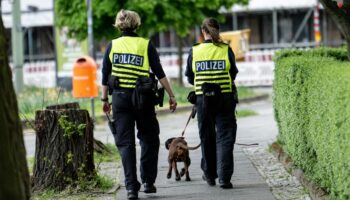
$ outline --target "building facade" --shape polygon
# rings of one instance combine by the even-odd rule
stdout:
[[[246,61],[270,62],[275,50],[282,48],[296,47],[299,48],[311,48],[318,45],[337,46],[344,44],[344,40],[335,23],[325,11],[318,5],[317,0],[297,0],[291,1],[269,0],[250,0],[247,6],[236,5],[227,10],[223,9],[219,10],[226,19],[221,25],[221,31],[227,31],[244,29],[249,28],[251,31],[250,42],[250,52],[247,52]],[[46,1],[28,0],[21,0],[22,27],[24,35],[24,57],[25,61],[24,70],[26,84],[33,84],[39,86],[36,82],[42,84],[41,78],[47,77],[47,73],[55,74],[54,80],[57,74],[55,47],[55,34],[53,4],[53,0]],[[174,29],[166,32],[155,34],[151,39],[159,51],[164,68],[167,72],[168,76],[176,78],[178,75],[178,66],[177,47],[178,41]],[[2,15],[5,27],[8,29],[8,36],[10,42],[12,24],[11,11],[11,1],[3,1],[2,6]],[[200,34],[199,26],[190,31],[189,36],[184,39],[184,52],[188,52],[189,48],[198,41]],[[98,63],[100,64],[103,52],[107,43],[106,41],[97,45],[97,53]],[[315,20],[319,21],[317,26],[321,33],[321,43],[315,42]],[[244,66],[252,66],[255,64],[249,63],[241,63],[244,70]],[[55,86],[56,82],[52,80],[47,87]],[[182,61],[186,61],[187,55],[185,54]],[[246,77],[252,77],[252,74],[246,74]],[[262,67],[254,66],[255,70]],[[9,49],[9,55],[11,55],[11,49]],[[269,77],[273,77],[272,73]]]

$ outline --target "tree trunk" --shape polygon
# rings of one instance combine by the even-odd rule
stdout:
[[[93,158],[93,124],[91,119],[87,110],[80,110],[79,105],[75,103],[49,106],[44,110],[36,112],[35,122],[36,140],[35,162],[33,172],[33,190],[53,189],[62,190],[69,185],[75,186],[81,180],[91,179],[95,174]]]
[[[345,38],[347,42],[349,61],[350,59],[350,0],[344,0],[343,3],[343,7],[339,8],[336,1],[330,0],[320,0],[323,6],[326,10],[329,13],[336,23],[341,32]]]
[[[24,145],[21,121],[18,114],[17,100],[12,81],[12,73],[8,63],[8,57],[7,53],[8,49],[7,38],[5,38],[5,30],[1,16],[1,0],[0,3],[0,89],[1,93],[0,98],[0,169],[0,199],[30,199],[29,174],[26,159],[26,153]]]
[[[350,39],[346,41],[348,42],[347,43],[348,55],[349,61],[350,59]]]
[[[56,110],[59,109],[80,109],[80,107],[78,103],[65,103],[67,104],[62,104],[47,106],[46,109]],[[109,151],[105,144],[104,144],[100,141],[96,139],[95,138],[93,144],[94,148],[94,152],[95,150],[98,154],[99,153],[109,152]]]
[[[179,86],[183,86],[184,85],[183,82],[183,58],[182,60],[183,54],[183,39],[179,36],[177,34],[178,52],[178,63],[179,67],[178,82]]]

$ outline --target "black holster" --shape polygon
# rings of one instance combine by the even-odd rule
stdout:
[[[151,73],[150,74],[150,78],[151,78],[153,82],[153,86],[154,98],[155,96],[154,101],[154,105],[160,105],[158,106],[163,107],[164,95],[164,88],[162,87],[158,88],[158,81],[155,76],[155,74]]]
[[[138,77],[136,81],[136,86],[133,92],[132,97],[132,101],[133,105],[136,110],[143,110],[148,109],[152,106],[154,106],[154,104],[153,104],[155,96],[154,97],[153,84],[154,84],[151,78],[147,77]]]
[[[112,95],[114,89],[117,89],[119,86],[119,81],[118,77],[110,75],[108,78],[108,91],[109,95]]]
[[[155,94],[156,98],[155,101],[155,105],[159,105],[159,107],[163,107],[164,96],[164,92],[165,92],[163,87],[160,88],[156,90],[156,96]]]
[[[222,96],[221,89],[220,85],[212,83],[203,83],[201,88],[203,93],[203,108],[206,113],[210,112],[211,113],[215,113],[221,109],[222,105]]]
[[[190,102],[192,104],[196,104],[196,96],[195,91],[191,91],[191,93],[190,91],[187,97],[188,102]]]
[[[164,87],[159,89],[158,90],[157,81],[155,78],[154,74],[150,74],[150,77],[139,77],[136,81],[136,86],[134,91],[132,95],[132,103],[136,110],[144,110],[152,107],[156,105],[163,106],[164,91]]]

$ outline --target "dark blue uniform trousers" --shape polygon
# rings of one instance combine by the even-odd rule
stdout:
[[[112,98],[112,106],[116,129],[115,142],[121,155],[125,178],[126,189],[138,191],[140,188],[140,184],[137,179],[136,155],[135,142],[135,121],[138,132],[137,131],[137,136],[140,141],[141,150],[140,167],[141,179],[142,183],[154,183],[157,175],[158,155],[160,142],[159,139],[159,125],[156,116],[154,106],[141,112],[139,111],[135,111],[131,101],[132,90],[124,89],[120,89],[118,90],[114,90]]]
[[[202,154],[201,167],[205,176],[210,179],[214,179],[219,177],[219,181],[230,181],[233,174],[234,167],[233,154],[233,150],[236,137],[236,133],[237,127],[235,113],[236,104],[232,93],[223,93],[221,102],[216,102],[220,105],[214,105],[215,107],[214,112],[207,108],[203,108],[203,96],[198,94],[196,103],[198,118],[198,123]]]

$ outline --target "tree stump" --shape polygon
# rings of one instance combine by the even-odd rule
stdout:
[[[45,189],[50,189],[63,190],[69,185],[75,186],[80,180],[88,180],[94,177],[95,173],[95,168],[93,158],[93,123],[87,110],[80,110],[78,102],[60,105],[48,106],[45,110],[37,111],[35,118],[36,143],[35,160],[32,181],[34,191],[39,191]]]

